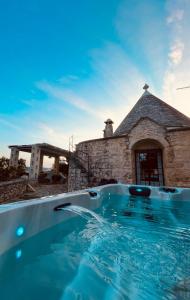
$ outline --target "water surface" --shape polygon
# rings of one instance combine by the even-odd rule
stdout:
[[[96,212],[103,222],[99,222],[97,218],[90,216],[83,211],[81,214],[85,214],[85,219],[79,216],[52,228],[31,238],[12,249],[0,257],[0,300],[38,300],[42,299],[51,300],[130,300],[190,300],[190,220],[189,216],[190,208],[190,201],[152,200],[147,198],[111,195],[103,200],[102,206]],[[66,211],[54,213],[66,213]]]

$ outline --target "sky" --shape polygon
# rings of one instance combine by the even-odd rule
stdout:
[[[190,85],[190,0],[184,0],[39,0],[0,0],[0,139],[0,155],[9,155],[8,145],[37,143],[46,142],[67,149],[69,145],[69,137],[74,136],[74,145],[83,140],[103,137],[104,122],[108,117],[113,120],[115,129],[144,92],[142,88],[146,82],[150,86],[149,91],[190,117],[190,89],[176,90],[177,88]],[[20,155],[24,158],[29,158],[24,154]]]

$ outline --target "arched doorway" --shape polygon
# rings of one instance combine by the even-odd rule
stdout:
[[[135,157],[135,166],[136,180],[136,184],[145,185],[160,186],[164,185],[163,163],[162,147],[160,143],[154,140],[142,140],[135,144],[133,148]]]

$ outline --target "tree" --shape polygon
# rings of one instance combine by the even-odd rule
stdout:
[[[18,162],[17,172],[17,176],[21,176],[25,173],[26,169],[26,161],[23,159],[19,159]]]
[[[4,181],[17,178],[24,174],[26,167],[25,160],[21,159],[18,160],[18,167],[10,167],[9,164],[9,159],[3,156],[3,157],[0,158],[0,181]]]
[[[3,157],[0,158],[0,181],[4,181],[8,179],[9,177],[9,159],[8,159],[3,156]]]

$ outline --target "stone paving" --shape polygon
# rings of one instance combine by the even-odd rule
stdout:
[[[67,192],[67,184],[51,184],[53,185],[47,184],[39,184],[35,186],[34,185],[35,192],[28,192],[24,195],[23,199],[27,199],[38,198],[46,196],[59,194]]]
[[[35,189],[35,192],[25,192],[23,196],[21,198],[15,197],[13,199],[6,201],[0,203],[3,204],[19,201],[26,200],[27,200],[53,195],[59,194],[67,192],[67,184],[55,184],[51,185],[43,184],[38,184],[32,187]]]

